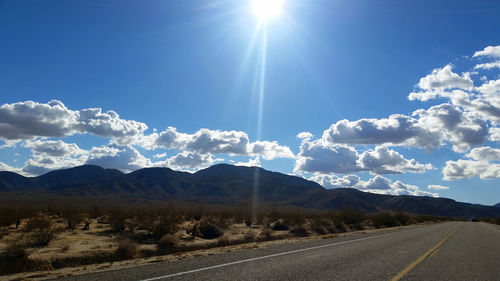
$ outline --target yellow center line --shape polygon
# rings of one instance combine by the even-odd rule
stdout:
[[[430,256],[431,257],[433,257],[439,250],[440,249],[436,249]]]
[[[455,234],[458,230],[459,229],[457,229],[442,240],[438,243],[432,248],[423,255],[409,265],[390,280],[391,281],[397,281],[404,277],[404,276],[414,268],[433,252]]]

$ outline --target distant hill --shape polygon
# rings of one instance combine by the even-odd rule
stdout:
[[[26,177],[10,172],[0,172],[0,192],[4,192],[5,196],[18,193],[36,195],[47,195],[90,198],[95,197],[108,197],[116,199],[173,200],[191,202],[201,202],[223,204],[237,204],[251,200],[255,197],[261,202],[277,205],[288,205],[326,210],[336,210],[344,208],[357,208],[369,212],[400,209],[411,213],[463,217],[500,217],[500,208],[457,202],[451,199],[411,196],[382,195],[363,192],[355,189],[334,189],[328,190],[316,183],[299,177],[268,171],[258,167],[243,167],[224,164],[220,164],[192,173],[175,171],[168,168],[146,168],[127,174],[111,169],[106,169],[96,166],[88,165],[50,172],[38,177]]]
[[[498,203],[493,206],[495,207],[499,207],[500,209],[500,203]]]

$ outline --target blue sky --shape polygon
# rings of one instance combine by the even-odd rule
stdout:
[[[494,1],[358,1],[284,0],[281,16],[265,20],[252,12],[251,1],[180,0],[170,1],[0,1],[0,168],[32,176],[56,169],[85,164],[94,164],[128,171],[151,166],[164,166],[192,172],[219,162],[260,166],[270,170],[299,175],[317,181],[328,188],[351,187],[377,193],[440,196],[473,203],[492,204],[500,202],[500,146],[500,4]]]

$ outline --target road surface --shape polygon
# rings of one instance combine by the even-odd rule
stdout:
[[[292,280],[465,280],[500,280],[500,226],[474,222],[449,222],[447,223],[414,227],[328,239],[317,240],[285,245],[275,245],[267,248],[239,251],[170,262],[161,263],[119,270],[69,277],[62,280],[131,280],[142,281],[165,280]]]

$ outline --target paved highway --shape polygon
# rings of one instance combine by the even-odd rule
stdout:
[[[441,224],[422,226],[328,239],[317,240],[285,245],[277,245],[266,248],[233,252],[125,269],[70,277],[63,280],[135,280],[139,281],[168,280],[341,280],[484,280],[500,280],[500,227],[484,223],[466,222],[451,222]]]

